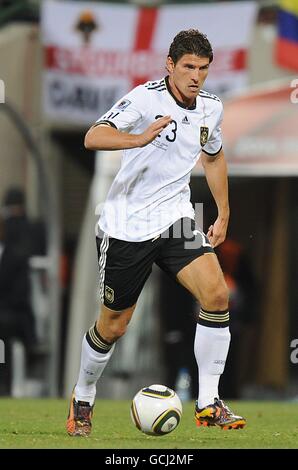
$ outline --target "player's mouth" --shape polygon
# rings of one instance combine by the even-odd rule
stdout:
[[[189,87],[192,91],[197,92],[199,91],[199,86],[195,85],[190,85]]]

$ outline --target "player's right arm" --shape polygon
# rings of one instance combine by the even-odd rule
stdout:
[[[93,125],[88,131],[85,138],[85,148],[92,150],[118,150],[136,148],[145,146],[154,140],[158,135],[171,121],[171,116],[164,116],[149,124],[147,128],[141,127],[142,133],[140,130],[140,125],[143,121],[150,123],[151,107],[151,97],[147,90],[143,85],[139,85],[122,98]],[[133,132],[137,127],[139,131]]]
[[[131,134],[127,132],[122,132],[108,123],[98,123],[91,127],[86,134],[84,144],[87,149],[92,150],[119,150],[140,147],[144,147],[155,139],[158,135],[171,121],[171,116],[165,116],[158,119],[150,125],[148,127],[142,134]]]

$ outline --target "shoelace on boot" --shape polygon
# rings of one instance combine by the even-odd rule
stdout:
[[[216,403],[222,410],[222,414],[223,412],[224,417],[229,417],[233,416],[233,414],[227,405],[221,400],[217,400]]]

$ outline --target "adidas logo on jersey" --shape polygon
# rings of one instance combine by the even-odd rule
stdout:
[[[182,120],[183,125],[184,124],[188,124],[189,126],[190,123],[186,115]]]

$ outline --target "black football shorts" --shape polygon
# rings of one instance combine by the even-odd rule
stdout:
[[[120,311],[135,304],[141,292],[143,287],[151,272],[153,263],[155,263],[164,271],[174,279],[182,268],[198,257],[207,253],[214,252],[205,234],[196,227],[195,221],[189,218],[182,218],[173,224],[170,228],[160,235],[150,240],[139,242],[132,242],[116,239],[101,231],[96,238],[99,269],[99,290],[100,300],[110,309]]]

